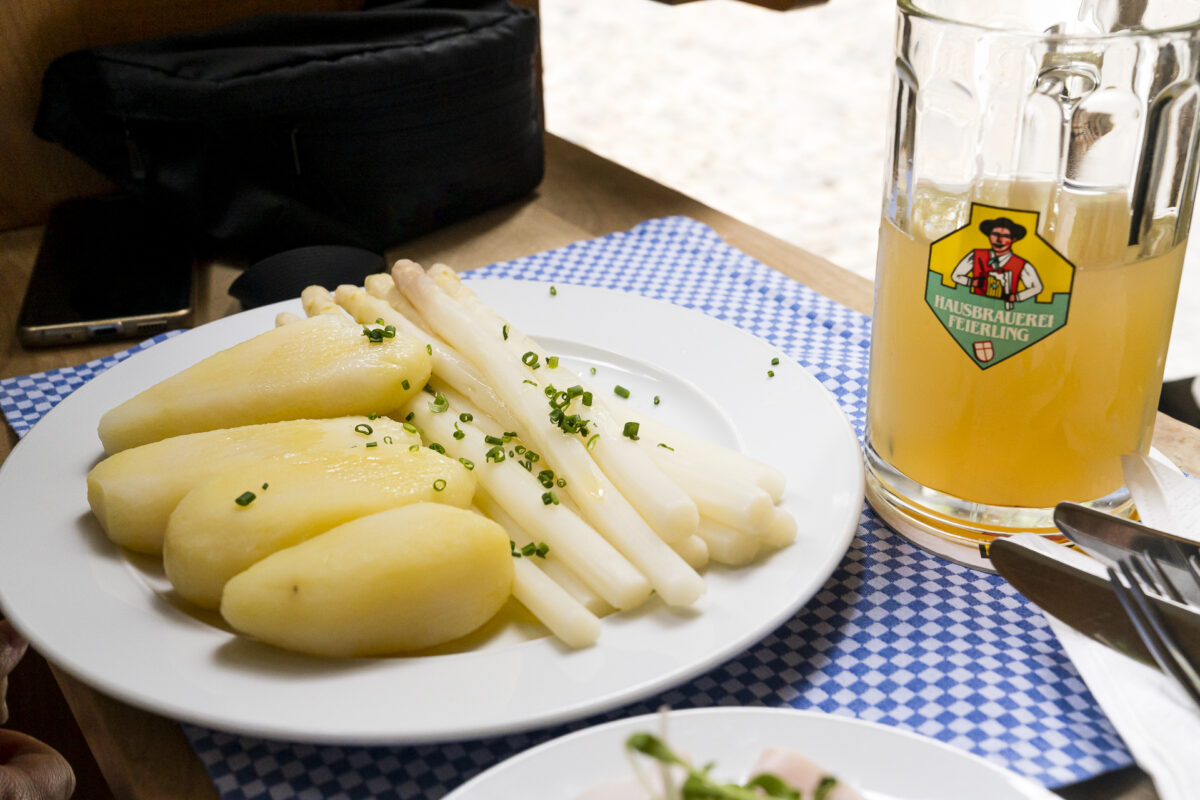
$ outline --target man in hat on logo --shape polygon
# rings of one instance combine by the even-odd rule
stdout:
[[[1007,308],[1011,309],[1014,303],[1023,301],[1035,296],[1043,290],[1043,284],[1034,266],[1012,252],[1012,244],[1027,235],[1025,227],[1004,216],[980,222],[980,229],[989,239],[991,249],[973,249],[958,263],[951,276],[956,284],[967,286],[973,294],[1003,299]],[[1024,288],[1018,291],[1018,286],[1023,284]]]

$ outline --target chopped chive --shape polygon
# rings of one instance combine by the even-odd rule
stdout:
[[[623,398],[630,398],[630,391],[626,388],[620,385],[616,385],[614,388],[614,393],[619,396]]]
[[[600,437],[599,434],[594,434],[588,440],[586,444],[586,449],[590,451],[594,449],[596,443]]]
[[[235,503],[240,506],[246,507],[256,499],[256,494],[250,491],[246,491],[236,498],[235,499]]]
[[[473,419],[473,415],[469,413],[464,412],[459,415],[459,420],[465,423],[470,423]]]
[[[559,488],[563,488],[567,485],[567,481],[563,478],[560,477],[556,479],[555,483]]]
[[[506,323],[502,328],[502,335],[504,340],[507,340],[509,337],[509,327]]]
[[[454,439],[459,440],[463,439],[466,435],[464,431],[457,429],[452,434]]]
[[[373,420],[377,419],[378,415],[378,414],[373,412],[367,415],[369,420]]]
[[[653,398],[653,404],[657,406],[658,405],[660,404],[660,397],[656,394]]]
[[[505,444],[505,440],[500,437],[490,435],[486,435],[484,438],[485,442],[492,445],[501,445]]]
[[[420,450],[420,445],[416,444],[412,444],[409,448],[410,453],[411,452],[416,452]]]
[[[538,384],[535,382],[529,379],[525,379],[524,378],[523,383],[531,385],[536,387]]]
[[[439,478],[434,481],[432,486],[434,490],[439,492],[443,491],[446,487],[446,480]]]
[[[422,387],[422,391],[432,395],[436,394],[435,390],[430,384],[427,383]]]
[[[528,351],[522,355],[521,360],[523,364],[532,369],[536,369],[540,366],[538,357],[536,353],[532,351]]]
[[[557,290],[555,286],[551,284],[550,289],[550,295],[552,296],[556,296],[557,294]]]
[[[464,466],[467,470],[473,470],[475,465],[474,466],[474,462],[464,457],[460,457],[459,460]]]
[[[584,391],[581,396],[581,403],[587,407],[591,407],[593,402],[593,394],[589,391]]]
[[[440,443],[434,442],[429,444],[429,449],[444,455],[446,452],[445,448]]]
[[[373,432],[373,428],[369,425],[364,423],[360,423],[354,427],[355,432],[365,435],[371,435]]]
[[[595,375],[597,372],[596,366],[595,368],[594,366],[589,368],[589,371],[591,375]]]
[[[535,554],[537,557],[545,559],[550,549],[549,545],[544,542],[540,542],[536,547]]]
[[[773,357],[771,360],[771,365],[779,365],[780,361],[778,357]]]
[[[262,490],[267,490],[269,484],[265,482],[261,485]]]
[[[546,363],[549,368],[553,369],[557,368],[559,361],[559,357],[555,356],[547,356]]]
[[[548,491],[542,494],[542,500],[544,505],[559,505],[559,500],[553,491]]]
[[[378,442],[374,441],[373,441],[366,443],[365,447],[371,448],[376,447],[378,446]]]
[[[415,415],[415,413],[410,411],[405,417],[405,422],[411,422]]]
[[[510,545],[511,553],[512,557],[517,558],[522,557],[520,552],[517,550],[515,542],[516,541],[510,540]]]
[[[768,370],[766,375],[770,378],[775,376],[775,372],[772,370]]]
[[[530,557],[535,554],[537,549],[536,545],[532,543],[528,543],[522,547],[520,551],[522,555],[526,557]]]
[[[401,385],[403,390],[409,390],[411,386],[409,379],[403,379]]]
[[[632,421],[625,423],[623,429],[623,435],[628,438],[635,441],[639,439],[638,432],[640,427],[640,423]]]
[[[497,463],[503,462],[505,459],[504,449],[498,446],[494,446],[485,453],[485,458],[488,462]]]
[[[435,395],[435,399],[429,404],[430,411],[434,413],[442,413],[449,409],[449,403],[446,397],[443,394],[439,393]]]
[[[389,445],[393,443],[393,437],[389,435],[385,435],[383,438],[384,443]]]
[[[419,429],[414,425],[406,421],[402,426],[405,431],[415,434],[419,433]],[[410,419],[412,415],[410,413],[409,417]]]
[[[661,442],[656,445],[660,448],[666,449],[666,450],[674,452],[674,448],[664,443]]]
[[[432,355],[433,350],[431,344],[427,343],[426,348],[428,355]]]
[[[538,473],[537,478],[544,487],[548,489],[553,486],[555,477],[553,471],[546,469]]]

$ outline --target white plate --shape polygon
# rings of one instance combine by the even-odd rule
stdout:
[[[699,313],[632,295],[561,284],[553,297],[544,283],[476,279],[471,288],[576,370],[595,365],[594,385],[624,384],[638,408],[774,464],[790,478],[784,504],[801,522],[797,543],[745,569],[707,569],[707,593],[693,609],[672,611],[653,601],[646,610],[605,619],[599,644],[573,653],[553,640],[498,636],[467,652],[417,658],[323,660],[290,653],[241,638],[186,610],[173,596],[157,561],[122,552],[107,540],[88,511],[84,475],[102,454],[95,432],[101,413],[181,368],[271,327],[277,311],[299,311],[299,302],[277,304],[222,319],[154,346],[93,379],[52,410],[16,447],[0,471],[0,504],[6,518],[0,533],[0,605],[45,657],[100,691],[163,715],[223,730],[294,741],[371,744],[443,741],[510,732],[580,718],[672,687],[740,653],[793,615],[819,589],[846,552],[862,508],[863,476],[859,444],[847,420],[828,392],[798,365],[759,339]]]
[[[883,725],[801,710],[731,707],[672,712],[667,725],[668,745],[700,765],[715,762],[712,776],[717,779],[744,781],[761,752],[768,747],[793,748],[871,800],[1056,800],[1057,796],[1031,781],[1011,773],[983,759],[928,738]],[[558,738],[499,763],[449,794],[444,800],[572,800],[591,787],[632,777],[623,746],[627,737],[636,732],[659,733],[660,718],[653,714],[595,726]]]

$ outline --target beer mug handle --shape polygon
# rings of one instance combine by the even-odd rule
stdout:
[[[1146,134],[1137,169],[1132,197],[1129,245],[1141,247],[1143,256],[1150,256],[1155,251],[1168,249],[1186,240],[1190,226],[1190,214],[1168,212],[1192,208],[1197,180],[1196,136],[1200,134],[1200,126],[1196,126],[1196,116],[1200,109],[1200,88],[1194,81],[1182,81],[1167,86],[1153,100],[1148,110]],[[1175,221],[1174,230],[1161,232],[1158,236],[1150,236],[1156,219],[1171,219]]]

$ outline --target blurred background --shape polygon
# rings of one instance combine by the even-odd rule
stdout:
[[[546,122],[550,131],[871,279],[874,274],[893,48],[894,0],[835,0],[787,12],[777,12],[733,0],[715,0],[672,6],[641,0],[541,0]],[[1200,374],[1200,243],[1190,244],[1165,376],[1168,380]]]

